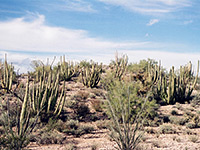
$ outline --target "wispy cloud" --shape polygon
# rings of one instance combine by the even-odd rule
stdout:
[[[186,20],[188,21],[184,21],[184,25],[187,25],[193,23],[193,20]]]
[[[185,7],[187,7],[191,6],[191,1],[189,0],[98,0],[105,3],[114,5],[121,6],[132,11],[140,13],[154,15],[158,15],[166,13],[174,12],[179,10]]]
[[[59,0],[55,3],[53,2],[47,5],[51,6],[51,10],[53,6],[54,9],[65,11],[69,11],[84,12],[97,12],[93,7],[92,3],[87,2],[83,0]]]
[[[147,24],[147,26],[151,26],[159,22],[159,20],[157,19],[151,19]]]

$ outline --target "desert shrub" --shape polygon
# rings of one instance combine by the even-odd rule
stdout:
[[[77,115],[80,119],[86,117],[86,115],[90,113],[90,111],[88,107],[88,106],[83,103],[79,105],[78,106],[76,110],[76,113]]]
[[[95,122],[97,127],[100,129],[107,129],[108,128],[110,124],[110,120],[99,120]]]
[[[171,123],[179,125],[183,125],[188,122],[188,119],[183,117],[171,116],[170,115],[169,119]]]
[[[153,100],[149,95],[148,98],[147,102],[142,96],[138,96],[137,94],[137,90],[134,83],[131,83],[116,81],[109,85],[108,92],[109,92],[108,96],[108,99],[112,99],[112,101],[110,101],[111,105],[116,106],[112,109],[116,109],[113,111],[115,111],[117,116],[122,119],[121,114],[121,104],[126,103],[127,103],[127,97],[131,98],[130,99],[130,108],[132,119],[135,117],[138,112],[140,112],[141,109],[145,101],[145,111],[142,112],[142,117],[146,117],[150,119],[152,119],[157,115],[156,111],[158,108],[158,103],[157,105],[155,100]],[[109,112],[107,112],[108,116],[110,116]],[[127,90],[129,90],[129,93],[127,93]],[[149,94],[150,96],[150,93]]]
[[[80,135],[91,133],[93,130],[94,132],[94,127],[90,125],[80,125],[78,121],[72,120],[70,120],[70,121],[66,123],[64,128],[62,129],[62,133],[63,132],[69,135],[73,135],[77,137],[82,136]]]
[[[163,134],[172,134],[176,133],[176,132],[171,125],[164,124],[159,127],[159,132]]]
[[[196,94],[198,95],[195,95],[193,99],[192,99],[190,103],[192,107],[198,107],[200,104],[200,94]]]
[[[93,126],[89,125],[81,125],[78,129],[84,132],[83,133],[83,134],[87,134],[90,133],[95,130]]]
[[[102,110],[102,105],[103,105],[102,101],[97,99],[96,101],[96,99],[91,101],[92,106],[95,110],[96,111],[101,112]]]
[[[127,149],[134,149],[137,147],[141,140],[141,138],[144,132],[140,132],[143,128],[143,122],[145,119],[144,112],[146,111],[145,107],[148,100],[149,95],[147,96],[145,100],[143,100],[143,104],[139,106],[137,106],[141,109],[134,113],[136,114],[132,114],[132,109],[136,109],[131,104],[131,102],[135,100],[131,92],[132,92],[132,88],[131,86],[127,84],[123,84],[122,82],[116,82],[115,86],[112,86],[109,88],[107,97],[108,99],[106,105],[107,103],[107,112],[111,119],[111,124],[109,128],[111,132],[110,136],[112,140],[113,140],[117,143],[118,147],[117,148],[122,150]]]
[[[63,142],[66,138],[66,137],[59,133],[53,130],[52,131],[46,132],[42,132],[41,134],[34,137],[34,141],[36,141],[36,143],[41,144],[63,144]]]
[[[145,131],[149,134],[156,134],[157,132],[152,128],[146,128]]]
[[[147,120],[146,126],[156,127],[160,125],[161,123],[162,125],[162,119],[157,117],[156,117],[152,120]]]
[[[65,123],[65,128],[74,129],[76,130],[79,126],[79,124],[78,120],[70,120]]]
[[[196,124],[193,122],[188,122],[186,125],[187,128],[192,129],[196,128]]]
[[[195,135],[191,135],[190,137],[189,135],[189,140],[194,143],[197,143],[198,139],[199,141],[199,136]]]
[[[81,101],[85,100],[89,97],[89,93],[84,91],[78,91],[73,97],[73,99],[75,99],[79,101]]]
[[[67,144],[69,145],[65,145],[65,150],[76,150],[78,148],[73,144]]]

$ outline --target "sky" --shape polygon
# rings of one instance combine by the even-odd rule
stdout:
[[[195,66],[200,58],[200,1],[196,0],[0,0],[0,59],[3,60],[5,53],[8,55],[8,61],[13,63],[19,72],[25,72],[32,69],[30,65],[32,60],[40,60],[45,63],[48,57],[52,61],[55,55],[58,62],[60,56],[65,55],[67,60],[72,60],[76,61],[93,59],[95,61],[107,64],[114,59],[116,51],[121,55],[127,54],[130,62],[137,62],[142,59],[152,58],[157,61],[161,60],[163,66],[168,69],[173,65],[178,69],[180,65],[184,65],[191,61]]]

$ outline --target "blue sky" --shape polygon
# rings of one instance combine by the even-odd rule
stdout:
[[[0,57],[4,58],[4,53],[8,53],[8,57],[9,61],[14,63],[22,72],[26,70],[32,60],[39,59],[44,61],[48,58],[53,59],[53,56],[60,56],[65,54],[67,59],[74,60],[92,59],[98,61],[109,63],[111,59],[114,59],[114,55],[116,51],[121,54],[128,54],[130,62],[135,62],[145,58],[152,58],[157,60],[161,60],[163,65],[168,68],[172,65],[178,66],[186,64],[190,60],[195,63],[200,57],[200,4],[199,0],[0,0]]]

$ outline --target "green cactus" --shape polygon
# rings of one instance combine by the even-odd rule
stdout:
[[[0,76],[1,80],[1,88],[3,88],[5,92],[11,91],[12,89],[13,78],[14,72],[14,68],[11,63],[11,65],[8,65],[7,60],[7,56],[5,53],[5,60],[3,66],[2,68],[1,66],[1,70],[0,72],[1,78]]]
[[[79,66],[74,63],[69,61],[67,62],[65,62],[65,57],[64,55],[62,60],[62,57],[60,57],[60,65],[61,75],[65,81],[67,81],[72,80],[70,79],[78,74],[78,72]]]
[[[91,65],[89,66],[83,66],[81,72],[82,81],[85,86],[92,88],[97,86],[101,78],[102,70],[102,64],[98,65],[98,63],[91,62]]]
[[[193,76],[192,71],[192,66],[191,62],[186,66],[183,67],[181,66],[178,74],[175,74],[174,67],[171,68],[169,73],[168,76],[168,77],[164,74],[160,74],[156,89],[154,92],[155,97],[158,99],[162,99],[168,104],[173,104],[176,102],[184,103],[184,102],[189,100],[191,97],[191,95],[196,85],[198,76],[199,68],[199,62],[198,60],[197,72],[196,77]]]
[[[115,57],[115,61],[113,61],[111,62],[111,66],[114,70],[114,77],[118,79],[119,81],[123,78],[122,77],[124,74],[127,68],[128,62],[128,57],[127,55],[123,55],[120,59],[118,56],[118,53],[116,53]]]
[[[3,138],[3,142],[0,148],[2,147],[6,149],[20,150],[25,147],[29,144],[29,138],[31,133],[35,127],[37,122],[37,120],[39,113],[35,116],[36,118],[31,120],[30,115],[30,105],[28,104],[29,96],[29,78],[26,85],[26,88],[21,110],[20,115],[16,115],[16,120],[17,124],[15,128],[13,129],[12,125],[11,127],[10,112],[10,108],[9,101],[8,99],[7,106],[7,113],[4,113],[4,118],[3,122],[2,122],[5,133],[4,134],[1,138]],[[17,107],[17,114],[19,114],[19,110]],[[19,101],[18,102],[19,104]]]
[[[59,87],[60,73],[58,69],[57,74],[53,73],[52,69],[50,67],[50,71],[47,79],[45,70],[42,76],[40,76],[40,82],[37,84],[33,84],[30,95],[29,95],[32,108],[33,112],[36,113],[40,112],[45,115],[51,117],[58,117],[60,114],[63,108],[65,100],[65,80],[64,82],[60,96],[59,95],[60,92],[59,91],[60,85]],[[42,120],[42,116],[40,116],[41,118]]]

